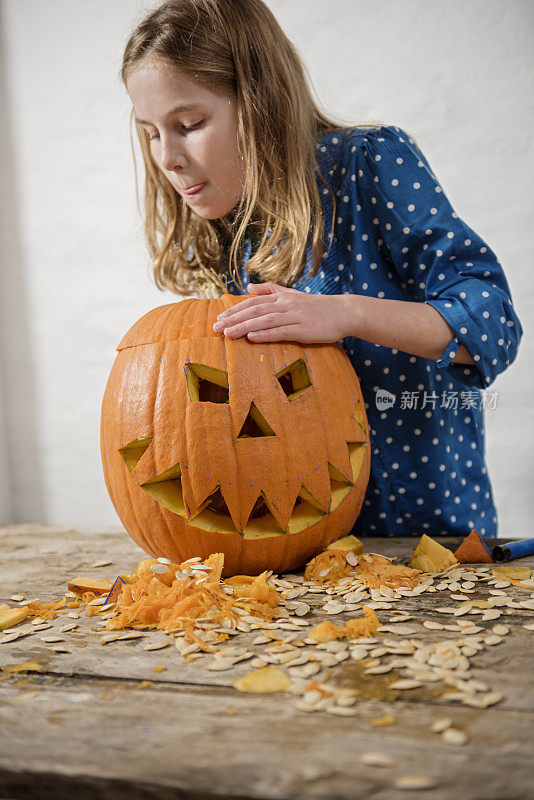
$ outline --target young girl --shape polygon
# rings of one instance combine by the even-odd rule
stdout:
[[[474,526],[485,537],[497,534],[497,518],[484,456],[484,390],[514,360],[522,333],[502,268],[494,253],[453,209],[424,155],[410,135],[395,125],[343,125],[324,115],[314,103],[299,56],[262,0],[170,0],[146,17],[131,35],[125,50],[121,74],[131,98],[145,166],[146,235],[158,286],[183,294],[195,289],[195,272],[207,266],[226,276],[228,291],[251,296],[223,314],[214,329],[229,338],[245,336],[252,342],[294,341],[303,343],[340,341],[359,376],[371,429],[372,463],[368,490],[353,532],[361,536],[464,535]]]

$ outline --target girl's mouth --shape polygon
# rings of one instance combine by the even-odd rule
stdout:
[[[206,184],[205,182],[196,185],[192,187],[187,190],[183,190],[183,194],[189,197],[199,193],[204,187]]]

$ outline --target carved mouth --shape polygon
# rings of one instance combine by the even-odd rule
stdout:
[[[297,533],[311,526],[333,511],[351,491],[358,478],[365,456],[366,442],[347,442],[354,481],[350,482],[332,465],[328,464],[331,488],[329,508],[325,511],[306,488],[302,485],[295,503],[287,529],[283,529],[261,491],[258,497],[242,533],[245,539],[261,538],[271,536]],[[168,470],[141,484],[141,488],[171,512],[185,519],[190,525],[206,531],[219,532],[238,532],[234,524],[219,486],[207,496],[194,515],[190,515],[184,500],[181,479],[181,465],[178,463]],[[142,455],[152,442],[152,438],[134,440],[119,451],[131,473]]]
[[[243,530],[237,531],[222,493],[220,484],[208,494],[195,513],[191,514],[184,499],[182,483],[182,467],[179,461],[164,472],[139,484],[140,488],[173,513],[181,517],[191,525],[205,531],[229,533],[238,532],[246,539],[252,539],[297,533],[313,525],[335,510],[351,491],[357,481],[365,459],[367,441],[347,441],[348,452],[352,473],[352,480],[348,480],[334,465],[328,462],[328,469],[330,480],[330,500],[327,508],[323,507],[302,483],[294,504],[287,528],[281,526],[276,509],[271,508],[264,492],[260,491]],[[187,384],[190,402],[229,403],[229,389],[227,373],[205,365],[187,363],[186,368]],[[298,397],[312,385],[305,362],[300,359],[275,375],[289,401]],[[242,439],[276,436],[275,431],[252,401],[249,411],[237,438]],[[152,443],[153,437],[133,440],[118,450],[131,474],[140,460]],[[364,419],[361,407],[358,402],[353,416],[365,433]]]

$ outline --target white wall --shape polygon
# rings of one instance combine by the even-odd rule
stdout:
[[[2,266],[0,294],[0,521],[38,521],[49,524],[96,525],[118,524],[102,479],[99,450],[99,406],[121,334],[146,310],[174,299],[153,287],[135,203],[129,136],[129,102],[118,78],[123,46],[132,26],[153,3],[134,0],[2,0],[3,74],[1,102],[8,115],[2,126]],[[457,211],[496,251],[506,271],[526,333],[516,363],[491,386],[501,392],[498,408],[487,412],[488,462],[494,485],[503,536],[528,535],[533,512],[534,416],[531,409],[533,346],[530,336],[534,284],[529,237],[534,215],[532,130],[534,125],[531,47],[534,7],[529,1],[475,0],[470,1],[388,0],[370,4],[361,0],[267,0],[280,22],[302,53],[323,106],[337,116],[355,121],[378,120],[403,126],[416,137]]]

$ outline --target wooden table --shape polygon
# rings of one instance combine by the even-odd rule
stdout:
[[[94,619],[81,614],[76,635],[69,635],[69,653],[56,653],[35,634],[0,647],[0,667],[35,659],[44,664],[44,672],[4,676],[0,683],[0,798],[159,798],[218,798],[391,800],[412,795],[447,800],[520,800],[534,797],[534,694],[532,690],[534,634],[521,626],[534,620],[534,611],[523,610],[500,619],[513,629],[503,642],[472,658],[472,676],[505,693],[502,702],[483,710],[441,700],[425,689],[406,692],[395,703],[372,699],[359,701],[357,717],[338,717],[323,712],[307,713],[297,710],[292,694],[243,694],[230,684],[251,669],[246,662],[227,672],[210,672],[196,662],[184,664],[175,647],[148,653],[138,641],[100,645]],[[45,601],[63,597],[67,578],[88,573],[106,577],[131,570],[144,555],[119,528],[78,530],[19,524],[0,528],[0,603],[15,604],[8,598],[16,592]],[[415,546],[413,538],[366,541],[366,549],[406,561]],[[469,735],[467,745],[452,746],[430,730],[433,720],[446,716]],[[402,606],[420,619],[428,616],[433,606],[448,603],[438,593],[403,599]],[[408,792],[392,787],[396,778],[407,773],[433,777],[436,788]],[[390,768],[362,765],[358,754],[370,751],[385,753],[398,763]],[[373,727],[371,720],[392,713],[396,722],[388,727]],[[91,563],[110,558],[114,565],[90,570]],[[530,592],[511,586],[507,593],[527,599]],[[61,615],[52,623],[57,629],[68,620]],[[325,598],[315,594],[314,606],[321,606]],[[422,629],[429,638],[444,633]],[[164,672],[154,672],[155,664],[166,665]],[[443,539],[445,546],[454,547],[457,542]],[[314,611],[317,622],[327,617]]]

